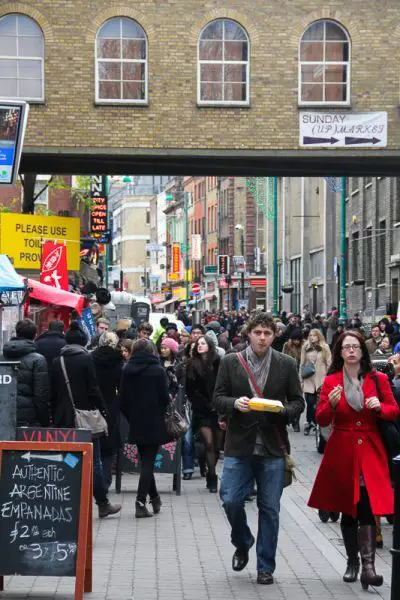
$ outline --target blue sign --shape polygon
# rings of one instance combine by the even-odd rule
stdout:
[[[83,309],[81,319],[77,319],[80,323],[82,328],[85,332],[88,338],[89,342],[96,333],[96,328],[91,307]]]
[[[26,125],[28,110],[28,105],[24,102],[11,101],[6,103],[0,103],[0,184],[11,184],[15,183],[17,177],[23,141]]]

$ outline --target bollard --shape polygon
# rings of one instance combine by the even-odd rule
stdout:
[[[393,459],[394,470],[395,490],[394,522],[393,531],[393,548],[391,549],[392,557],[392,571],[391,594],[391,600],[398,600],[400,597],[400,455]]]

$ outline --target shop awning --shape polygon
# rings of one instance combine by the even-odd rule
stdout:
[[[173,298],[164,302],[158,303],[157,304],[157,310],[171,304],[171,303],[178,302],[179,302],[179,300],[175,298]]]
[[[0,293],[6,292],[21,291],[25,290],[25,286],[24,282],[14,269],[7,255],[1,253],[0,258]]]
[[[45,303],[60,306],[69,307],[75,310],[81,315],[84,306],[85,301],[84,296],[63,290],[41,283],[35,280],[29,279],[28,281],[29,297]]]

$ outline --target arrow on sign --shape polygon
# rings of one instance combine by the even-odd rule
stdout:
[[[62,462],[63,460],[63,455],[61,454],[56,454],[52,455],[46,454],[45,455],[39,454],[32,454],[31,452],[27,452],[21,456],[21,458],[26,460],[29,462],[34,459],[44,460],[56,462]]]
[[[374,144],[374,145],[380,142],[381,140],[377,138],[373,137],[374,138],[367,138],[349,137],[345,137],[345,145],[369,144]]]
[[[320,144],[328,144],[328,143],[332,145],[338,142],[339,140],[333,137],[327,138],[316,137],[312,137],[304,136],[303,139],[303,144],[307,145]]]

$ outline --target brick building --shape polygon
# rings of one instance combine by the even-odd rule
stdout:
[[[9,64],[1,80],[2,96],[27,98],[31,105],[23,162],[27,171],[35,172],[33,163],[54,172],[89,172],[94,157],[111,165],[107,171],[129,172],[128,164],[160,164],[187,163],[183,172],[195,172],[188,166],[218,160],[221,174],[223,158],[230,174],[235,164],[240,170],[258,160],[258,166],[269,170],[278,164],[291,170],[307,156],[309,168],[332,162],[329,146],[312,151],[299,147],[299,109],[339,110],[356,112],[388,111],[388,148],[334,149],[334,156],[348,172],[354,166],[361,170],[369,167],[360,157],[369,157],[374,168],[397,164],[400,147],[397,77],[399,32],[397,0],[352,2],[341,0],[328,4],[325,0],[295,0],[289,3],[270,3],[259,0],[231,0],[228,6],[219,0],[209,5],[195,0],[147,2],[145,9],[139,1],[77,0],[32,0],[28,2],[0,0],[2,60]],[[27,61],[30,65],[30,77],[26,76]]]

